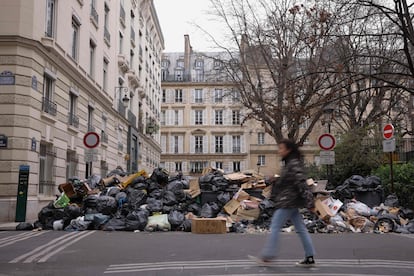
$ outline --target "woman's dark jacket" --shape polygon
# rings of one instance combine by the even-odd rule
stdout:
[[[303,161],[290,154],[284,160],[284,165],[281,172],[280,177],[273,185],[271,198],[274,202],[277,209],[282,208],[313,208],[314,204],[311,189],[306,183],[306,176]]]

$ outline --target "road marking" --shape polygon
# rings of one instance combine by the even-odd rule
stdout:
[[[71,232],[62,236],[52,240],[46,244],[38,247],[10,261],[9,263],[16,263],[20,262],[24,263],[39,262],[45,262],[51,257],[69,246],[85,237],[94,233],[96,231],[85,231],[81,232]]]
[[[26,232],[12,236],[7,237],[0,239],[0,248],[3,247],[13,244],[17,242],[21,241],[34,237],[41,235],[47,232],[48,231],[43,231],[45,232]]]
[[[143,263],[127,264],[111,265],[106,269],[105,274],[116,273],[148,272],[149,271],[176,270],[180,270],[180,271],[197,269],[242,268],[248,266],[258,266],[255,262],[248,260],[212,260],[208,261],[189,261],[161,262]],[[328,268],[326,267],[363,268],[387,268],[414,269],[414,262],[410,261],[404,261],[361,259],[347,259],[343,260],[327,259],[318,259],[316,268],[321,267]],[[293,267],[297,260],[285,260],[278,260],[272,263],[269,267]],[[349,274],[335,274],[338,275],[351,275]]]

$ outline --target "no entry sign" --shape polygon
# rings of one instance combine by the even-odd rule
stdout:
[[[83,139],[84,145],[88,148],[94,148],[99,145],[100,140],[99,135],[95,132],[89,132],[85,134]]]
[[[383,137],[388,140],[389,139],[393,138],[394,134],[394,126],[392,124],[388,124],[384,126],[383,131]]]
[[[318,140],[318,144],[321,149],[324,150],[328,151],[333,149],[335,147],[336,143],[335,137],[332,135],[328,133],[325,133],[320,136]]]

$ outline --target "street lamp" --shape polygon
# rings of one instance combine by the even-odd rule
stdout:
[[[119,87],[115,87],[115,89],[119,91],[120,95],[122,96],[123,93],[123,96],[121,100],[122,100],[123,107],[126,108],[128,107],[129,103],[130,100],[128,96],[129,89],[130,88],[121,86]]]
[[[323,108],[324,120],[328,125],[328,133],[331,133],[331,124],[333,120],[334,108],[333,104],[331,103],[329,104]]]

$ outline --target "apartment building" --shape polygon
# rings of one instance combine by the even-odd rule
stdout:
[[[238,91],[234,88],[232,83],[226,78],[219,60],[220,53],[210,53],[204,54],[192,50],[189,35],[184,35],[185,47],[183,52],[177,53],[164,53],[161,62],[162,93],[161,126],[161,146],[162,150],[161,165],[171,172],[179,171],[191,175],[199,175],[204,168],[211,167],[222,169],[226,172],[232,172],[241,171],[249,168],[246,129],[243,125],[243,107],[240,103]]]
[[[37,212],[57,195],[57,186],[73,176],[85,178],[93,174],[103,175],[118,166],[130,171],[142,169],[150,170],[158,165],[160,157],[160,135],[149,127],[158,125],[160,113],[160,58],[163,47],[163,38],[152,0],[97,1],[92,0],[4,0],[0,13],[0,221],[11,221],[15,220],[17,187],[21,165],[29,165],[26,217],[30,221],[36,218]],[[98,134],[100,142],[94,149],[85,148],[83,141],[84,135],[91,131]]]

